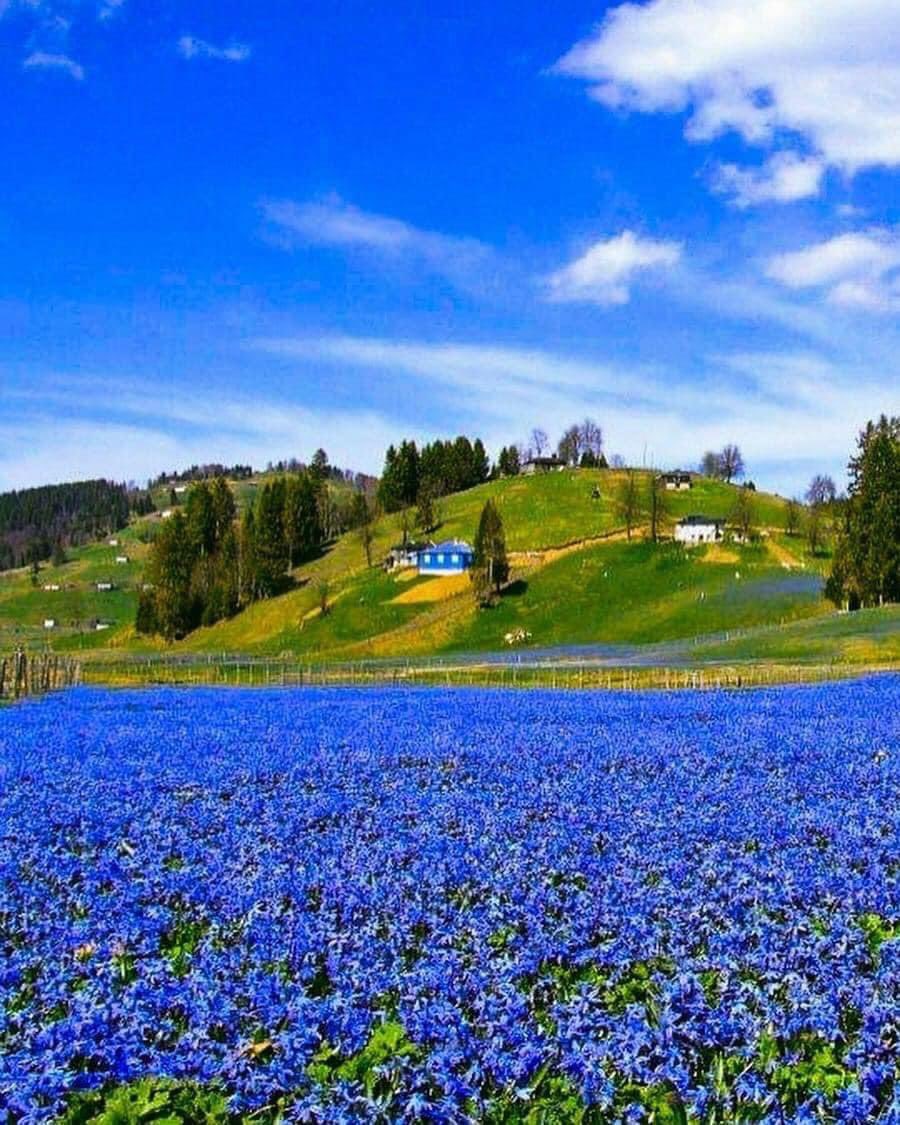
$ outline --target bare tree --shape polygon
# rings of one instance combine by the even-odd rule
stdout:
[[[603,440],[603,434],[600,425],[590,418],[585,418],[578,429],[579,457],[586,453],[592,454],[598,461],[602,454]]]
[[[719,456],[721,477],[728,483],[743,476],[745,471],[745,464],[739,447],[733,444],[729,444],[724,447]]]
[[[626,462],[623,455],[617,453],[611,455],[609,461],[609,465],[611,469],[621,471],[626,467]]]
[[[834,481],[829,475],[817,474],[812,479],[806,493],[805,499],[811,505],[824,505],[834,501],[837,494],[837,489]]]
[[[628,541],[632,539],[632,532],[640,514],[640,498],[637,475],[633,470],[629,470],[619,487],[617,498],[622,517],[625,523]]]
[[[580,453],[580,436],[579,427],[571,426],[565,432],[558,443],[557,452],[558,457],[568,465],[573,466],[578,464]]]
[[[537,427],[532,429],[529,441],[529,449],[533,456],[542,457],[549,447],[549,439],[547,433],[542,429]]]

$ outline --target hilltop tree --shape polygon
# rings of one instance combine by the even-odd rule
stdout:
[[[201,481],[190,489],[184,509],[188,532],[198,555],[202,558],[212,553],[216,547],[217,523],[213,493],[206,481]]]
[[[557,456],[569,466],[574,466],[578,464],[581,451],[580,435],[578,426],[571,426],[564,433],[560,439],[557,448]]]
[[[474,544],[474,557],[470,575],[476,599],[481,606],[489,605],[498,594],[510,575],[502,517],[493,499],[488,499],[482,510]]]
[[[511,446],[502,448],[498,457],[497,466],[498,475],[502,477],[513,477],[518,475],[521,467],[519,451],[517,446],[513,445]]]
[[[546,431],[538,427],[534,427],[531,432],[528,446],[530,455],[537,457],[544,456],[549,447],[549,439]]]
[[[328,477],[330,468],[327,454],[324,449],[318,448],[314,454],[310,465],[309,472],[313,479],[320,482],[325,481]]]
[[[215,537],[217,542],[221,542],[232,527],[236,516],[236,507],[233,494],[223,475],[218,475],[214,478],[211,490],[212,502],[215,524]]]
[[[728,483],[741,478],[745,472],[745,464],[739,447],[733,444],[728,444],[722,450],[719,456],[720,470],[722,478]]]
[[[712,450],[709,450],[704,453],[700,463],[700,474],[711,479],[719,479],[721,475],[721,470],[720,455]]]
[[[639,518],[641,509],[641,505],[637,474],[632,469],[628,471],[618,487],[617,500],[621,514],[626,526],[627,540],[631,541],[633,529]]]

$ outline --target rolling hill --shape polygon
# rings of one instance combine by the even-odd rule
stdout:
[[[513,570],[511,584],[496,609],[477,611],[465,579],[420,578],[409,572],[389,576],[378,565],[368,568],[361,542],[352,531],[338,540],[319,558],[295,570],[290,592],[251,606],[232,619],[195,632],[171,648],[186,653],[236,652],[295,656],[310,662],[503,649],[505,635],[520,629],[534,647],[574,644],[659,642],[816,618],[830,613],[821,596],[821,574],[828,560],[808,558],[801,540],[784,536],[785,502],[777,496],[755,493],[756,521],[764,536],[757,545],[708,546],[686,551],[672,543],[649,544],[640,527],[628,542],[616,495],[622,475],[610,470],[574,470],[549,475],[498,480],[440,500],[440,536],[472,539],[483,503],[493,497],[503,517]],[[44,566],[34,587],[26,570],[0,575],[0,647],[49,645],[60,650],[144,652],[162,648],[162,643],[137,636],[132,625],[153,520],[143,518],[118,534],[118,548],[106,541],[70,552],[70,561],[60,567]],[[691,511],[725,518],[734,506],[736,487],[699,478],[691,492],[667,494],[667,526]],[[375,526],[373,560],[380,561],[400,535],[400,516],[383,516]],[[239,504],[255,490],[243,480],[234,485]],[[323,584],[327,585],[328,614],[319,613]],[[116,589],[102,592],[95,584],[112,581]],[[45,618],[57,621],[54,630],[43,629]],[[127,565],[114,562],[122,552],[130,557]],[[648,487],[650,473],[641,473],[641,488]]]

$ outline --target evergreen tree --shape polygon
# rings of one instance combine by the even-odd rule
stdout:
[[[838,604],[877,605],[900,599],[900,418],[889,418],[883,415],[877,423],[870,422],[859,437],[857,454],[851,459],[849,496],[846,504],[844,528],[836,550],[832,571],[826,589],[827,595]]]
[[[189,534],[198,555],[203,558],[213,553],[216,545],[217,525],[215,508],[212,491],[206,481],[202,481],[192,487],[188,495],[184,511]]]
[[[238,584],[240,600],[243,604],[255,601],[259,595],[257,575],[256,520],[253,506],[247,506],[241,522],[238,557],[239,561],[239,577]]]
[[[147,572],[155,594],[155,614],[158,631],[169,641],[182,637],[192,629],[195,623],[195,604],[192,595],[192,581],[196,552],[184,515],[179,510],[164,524],[154,545]]]
[[[218,474],[214,479],[211,490],[215,524],[215,539],[218,544],[223,540],[227,532],[231,530],[236,516],[236,507],[233,494],[224,477]]]
[[[156,598],[153,590],[142,590],[139,596],[135,622],[135,629],[138,634],[147,635],[156,634],[159,630],[156,611]]]
[[[315,556],[321,548],[324,537],[321,519],[321,508],[320,497],[323,492],[327,493],[327,485],[318,483],[311,474],[302,474],[287,478],[284,488],[284,501],[283,524],[290,569],[305,560]]]
[[[470,576],[476,599],[480,605],[488,605],[498,594],[510,575],[502,517],[494,501],[490,498],[483,507],[474,543],[474,557]]]
[[[483,444],[480,438],[476,438],[472,446],[472,486],[484,483],[490,478],[490,462]]]
[[[285,482],[281,477],[266,483],[259,492],[255,512],[255,577],[257,597],[271,597],[282,588],[289,566],[289,554],[284,525],[285,495]]]
[[[503,447],[500,452],[497,463],[497,468],[498,472],[501,477],[513,477],[518,475],[521,469],[519,451],[515,445],[508,447]]]
[[[436,520],[435,503],[430,483],[426,483],[420,490],[415,518],[415,525],[424,534],[430,533],[436,526]]]

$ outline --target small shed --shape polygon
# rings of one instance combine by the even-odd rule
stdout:
[[[107,581],[100,581],[95,584],[97,592],[108,592],[114,590],[114,583]]]
[[[659,475],[658,479],[662,482],[667,491],[684,491],[691,490],[693,486],[693,482],[691,474],[685,471],[678,470],[663,473]]]
[[[56,619],[52,618],[45,618],[43,624],[43,628],[46,630],[51,630],[55,629],[57,624]]]
[[[675,541],[688,545],[694,545],[704,543],[722,541],[726,522],[722,519],[695,514],[682,519],[676,524],[674,535]]]
[[[520,469],[520,475],[534,475],[551,472],[562,471],[567,467],[567,463],[561,458],[554,455],[548,456],[536,456],[525,460]]]
[[[128,564],[130,560],[128,555],[118,555],[115,559],[116,564],[121,565]]]
[[[112,547],[119,547],[119,539],[115,537],[108,539],[108,545]]]
[[[110,629],[112,625],[112,623],[108,621],[101,620],[97,620],[94,625],[95,631],[104,631]]]
[[[452,539],[431,546],[419,553],[417,566],[419,574],[436,576],[461,574],[472,567],[474,556],[473,548],[465,541]]]

